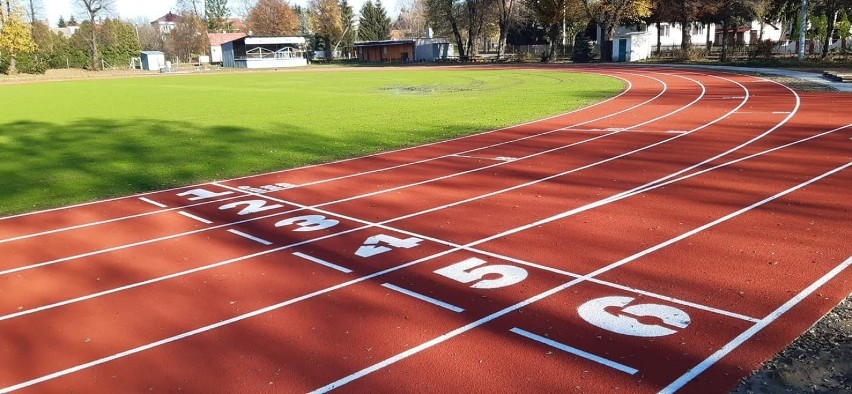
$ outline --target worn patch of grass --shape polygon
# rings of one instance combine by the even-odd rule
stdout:
[[[581,107],[613,95],[623,88],[621,80],[563,71],[495,70],[354,70],[173,76],[63,82],[0,86],[3,105],[0,115],[0,216],[102,198],[281,169],[366,154],[448,138],[523,122]]]

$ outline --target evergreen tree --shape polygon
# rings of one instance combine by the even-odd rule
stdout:
[[[137,37],[133,26],[117,19],[106,19],[103,23],[99,32],[99,39],[101,53],[101,57],[105,62],[114,67],[121,67],[127,65],[132,57],[137,56],[141,49],[141,45]]]
[[[340,5],[344,33],[339,46],[346,52],[351,51],[354,45],[356,33],[354,24],[354,12],[352,6],[348,4],[348,0],[340,0],[339,7]]]
[[[59,28],[63,28],[67,27],[67,24],[64,18],[64,16],[60,16],[58,21],[57,25]]]
[[[78,23],[73,15],[71,15],[70,18],[67,23],[67,26],[71,27],[76,26],[78,26]]]
[[[214,31],[228,30],[227,21],[230,11],[227,6],[228,0],[205,0],[205,13],[209,30]]]
[[[359,21],[358,39],[362,41],[374,41],[385,40],[389,38],[390,28],[390,20],[387,16],[386,12],[382,5],[381,0],[377,0],[375,4],[369,0],[363,4]]]

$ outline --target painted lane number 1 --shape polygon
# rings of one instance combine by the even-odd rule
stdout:
[[[470,287],[481,289],[491,289],[504,287],[516,284],[522,281],[528,276],[528,272],[524,269],[519,267],[507,265],[492,265],[482,266],[488,262],[481,259],[475,258],[469,258],[458,263],[434,271],[435,273],[462,283],[467,283],[476,282]],[[496,275],[500,277],[490,279],[485,279]]]

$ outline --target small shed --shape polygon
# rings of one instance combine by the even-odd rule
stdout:
[[[442,38],[425,37],[416,39],[415,52],[415,60],[430,62],[440,60],[445,60],[449,57],[455,56],[452,46],[446,39]]]
[[[304,37],[287,37],[283,36],[265,37],[246,36],[222,44],[222,66],[228,67],[256,69],[288,67],[307,66],[304,48],[306,41]]]
[[[382,62],[407,62],[415,60],[415,40],[392,40],[372,41],[356,42],[355,47],[359,61]]]
[[[618,62],[627,62],[643,60],[650,57],[652,50],[652,36],[646,32],[633,32],[620,35],[613,40],[612,51],[612,60]]]
[[[166,66],[165,55],[163,52],[157,51],[141,51],[140,54],[140,59],[143,71],[144,70],[158,71]]]
[[[220,63],[223,61],[222,50],[222,44],[233,41],[237,39],[245,37],[245,33],[208,33],[208,37],[210,44],[210,63]]]

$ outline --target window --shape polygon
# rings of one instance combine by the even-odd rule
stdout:
[[[700,24],[693,24],[692,33],[692,35],[699,35],[703,34],[704,28],[704,26]]]
[[[660,25],[660,35],[663,37],[669,37],[670,33],[670,26],[667,24],[663,24],[665,25]]]

